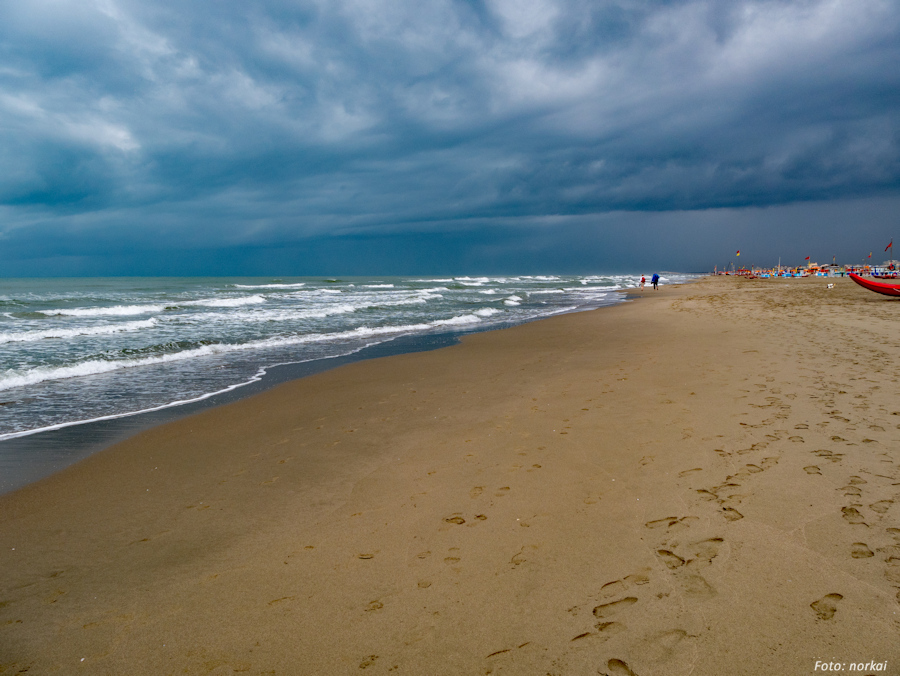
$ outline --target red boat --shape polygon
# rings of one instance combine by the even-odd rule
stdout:
[[[849,273],[849,277],[855,282],[866,289],[885,295],[892,296],[900,296],[900,284],[893,284],[874,281],[870,279],[865,279],[854,273]]]

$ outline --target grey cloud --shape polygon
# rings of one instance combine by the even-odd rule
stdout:
[[[213,229],[234,245],[291,243],[310,237],[452,230],[465,223],[628,212],[675,211],[752,207],[896,194],[900,181],[900,39],[900,9],[888,2],[750,1],[605,2],[532,0],[390,2],[354,1],[171,3],[129,0],[15,3],[0,2],[0,168],[0,204],[7,205],[6,229],[50,228],[101,235],[109,223],[142,223],[126,229],[135,243],[173,229],[201,241]]]

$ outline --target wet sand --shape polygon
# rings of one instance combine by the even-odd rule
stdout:
[[[348,674],[814,674],[817,662],[873,663],[860,673],[900,673],[900,434],[898,301],[868,292],[843,279],[767,280],[708,278],[687,286],[644,290],[642,301],[463,338],[462,345],[348,365],[141,433],[50,478],[0,498],[0,674]]]

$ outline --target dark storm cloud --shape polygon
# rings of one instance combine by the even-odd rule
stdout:
[[[315,237],[392,236],[405,232],[475,232],[516,223],[553,229],[552,218],[635,212],[685,212],[894,195],[900,186],[900,8],[892,1],[657,1],[443,0],[408,2],[375,0],[164,2],[125,0],[0,2],[0,228],[10,248],[158,248],[163,241],[179,246],[260,247],[292,246]]]

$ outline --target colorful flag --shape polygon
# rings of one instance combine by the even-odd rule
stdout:
[[[885,248],[885,252],[886,251],[891,248],[892,248],[892,239],[891,241],[887,247]]]
[[[740,254],[740,250],[737,250],[736,255],[737,256],[741,255]]]
[[[809,259],[810,261],[810,257],[808,256],[804,259],[808,261]]]
[[[870,255],[869,253],[868,258],[871,258],[872,256],[872,252],[870,252]]]

